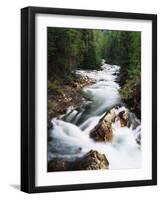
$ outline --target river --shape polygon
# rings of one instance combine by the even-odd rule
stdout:
[[[115,65],[109,65],[105,63],[101,66],[101,70],[76,70],[78,75],[86,76],[96,81],[95,83],[89,86],[84,87],[82,93],[86,100],[79,109],[74,109],[70,107],[65,115],[52,119],[53,128],[48,133],[49,137],[48,146],[48,161],[52,160],[53,158],[57,157],[63,158],[67,160],[73,160],[84,155],[86,153],[92,149],[96,150],[100,153],[105,154],[110,164],[108,169],[122,169],[141,168],[141,146],[140,142],[141,134],[141,125],[140,121],[136,117],[134,113],[129,113],[130,122],[129,126],[121,127],[119,122],[117,121],[112,124],[113,138],[111,142],[95,142],[89,135],[90,131],[97,125],[99,121],[106,111],[114,108],[117,113],[123,110],[129,110],[122,101],[119,91],[120,87],[118,82],[118,78],[120,67]]]

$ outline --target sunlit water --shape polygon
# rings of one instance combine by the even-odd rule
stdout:
[[[68,160],[73,160],[78,157],[82,156],[90,150],[97,150],[101,153],[105,154],[110,164],[109,169],[137,168],[141,167],[141,150],[140,146],[137,141],[138,141],[140,137],[141,131],[140,121],[136,118],[134,114],[131,114],[131,122],[128,127],[120,127],[120,122],[118,121],[112,124],[113,133],[113,137],[112,142],[96,142],[92,139],[89,136],[90,131],[94,128],[100,119],[104,114],[107,111],[119,104],[119,108],[115,109],[116,114],[123,110],[128,109],[123,106],[119,92],[120,85],[116,81],[119,71],[119,66],[105,64],[102,66],[102,70],[98,71],[94,70],[90,71],[81,70],[77,70],[77,74],[81,75],[86,76],[95,80],[95,83],[87,87],[83,88],[83,94],[88,100],[78,109],[69,108],[65,116],[57,118],[52,119],[53,127],[49,132],[48,151],[48,161],[55,157],[61,157]]]

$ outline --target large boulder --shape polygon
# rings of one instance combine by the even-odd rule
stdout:
[[[100,154],[99,152],[94,150],[90,150],[90,151],[83,156],[84,157],[73,159],[75,160],[66,160],[62,158],[55,158],[48,163],[48,170],[49,172],[56,171],[66,171],[83,170],[91,170],[104,169],[108,169],[109,163],[105,155],[104,154]]]
[[[96,141],[111,141],[112,139],[112,124],[115,120],[116,116],[116,114],[113,108],[110,112],[106,112],[106,114],[101,118],[99,122],[90,132],[90,137],[94,139]]]
[[[109,163],[105,155],[104,154],[100,154],[99,152],[94,150],[90,150],[87,154],[85,154],[79,162],[78,167],[79,169],[84,170],[91,170],[104,169],[108,169]]]
[[[113,135],[112,124],[116,121],[118,121],[120,125],[120,127],[124,127],[127,126],[128,120],[128,110],[126,108],[122,107],[123,108],[114,108],[107,112],[105,114],[100,120],[96,126],[90,131],[90,137],[96,141],[102,141],[106,142],[106,141],[110,142],[112,139]]]

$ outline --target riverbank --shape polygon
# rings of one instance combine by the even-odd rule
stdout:
[[[137,117],[141,120],[141,81],[139,77],[138,79],[134,79],[130,80],[125,84],[122,86],[119,92],[120,92],[122,99],[127,105],[127,106],[131,112],[135,113]]]
[[[57,81],[49,82],[48,83],[48,122],[53,118],[61,115],[66,113],[67,109],[70,107],[76,108],[80,106],[85,99],[84,98],[82,95],[82,89],[86,86],[88,86],[95,83],[95,80],[86,76],[81,75],[77,75],[73,80],[67,83],[61,83]]]

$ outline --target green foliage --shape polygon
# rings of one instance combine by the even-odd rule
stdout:
[[[140,32],[122,31],[110,31],[106,33],[105,34],[105,39],[103,49],[104,53],[104,57],[108,63],[120,65],[121,67],[121,76],[122,74],[121,81],[122,85],[124,85],[128,80],[135,79],[135,76],[139,76],[140,75],[141,57],[141,34]]]
[[[83,29],[61,28],[57,28],[49,27],[48,30],[48,79],[50,80],[61,79],[63,80],[72,79],[72,72],[77,68],[92,69],[96,69],[100,64],[101,59],[100,50],[100,42],[98,42],[100,36],[99,33],[101,31]]]
[[[52,81],[48,80],[48,92],[54,94],[63,94],[64,91],[63,88],[58,80],[56,80]]]
[[[95,35],[96,31],[94,30],[90,30],[82,29],[81,31],[82,35],[83,47],[84,45],[83,52],[83,59],[81,63],[81,66],[79,67],[86,69],[97,69],[98,65],[99,63],[100,65],[100,61],[99,61],[97,56],[98,52],[98,50],[96,44],[96,40]]]
[[[123,96],[125,100],[126,100],[134,96],[133,94],[134,92],[134,88],[136,87],[136,83],[139,81],[137,80],[133,78],[134,79],[129,79],[120,90],[121,95]]]
[[[48,111],[52,111],[52,110],[55,106],[55,105],[54,101],[49,101],[48,99]]]
[[[56,77],[62,78],[70,76],[72,71],[76,65],[80,49],[80,41],[79,43],[80,37],[79,32],[75,29],[55,28],[48,28],[48,79],[53,79],[58,78]]]

